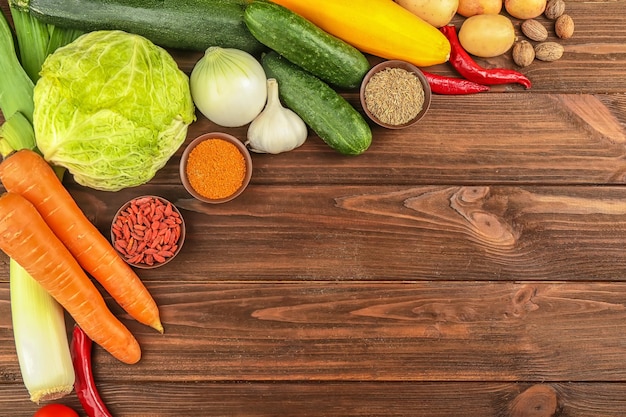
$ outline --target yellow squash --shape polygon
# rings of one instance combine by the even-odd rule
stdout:
[[[299,14],[329,33],[352,45],[363,52],[387,59],[401,59],[419,66],[428,66],[442,63],[448,60],[450,52],[450,44],[443,34],[436,28],[391,0],[272,0],[275,2]]]

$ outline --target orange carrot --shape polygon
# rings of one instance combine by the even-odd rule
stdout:
[[[119,305],[138,321],[163,332],[156,303],[142,282],[133,270],[117,253],[111,244],[88,219],[71,196],[48,163],[36,152],[25,149],[17,152],[6,158],[0,165],[0,179],[7,190],[21,195],[33,204],[54,233],[70,251],[84,270],[97,280]]]
[[[109,310],[101,294],[72,255],[45,222],[37,210],[28,200],[16,193],[8,192],[0,196],[0,248],[20,265],[54,298],[58,301],[92,340],[101,346],[122,362],[130,364],[136,363],[141,358],[141,351],[138,342],[126,327]]]

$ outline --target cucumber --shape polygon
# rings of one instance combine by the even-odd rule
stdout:
[[[244,13],[244,21],[252,35],[262,43],[294,63],[334,86],[348,88],[354,88],[359,86],[363,78],[371,66],[365,55],[355,48],[342,40],[326,32],[308,20],[293,12],[289,9],[278,4],[262,0],[250,2]]]
[[[372,133],[368,124],[360,113],[346,100],[325,82],[272,50],[263,56],[262,64],[268,78],[277,79],[280,98],[285,105],[301,117],[306,124],[327,144],[336,151],[348,155],[359,155],[368,149],[372,140]]]
[[[240,49],[258,56],[266,47],[251,34],[243,21],[243,14],[248,2],[243,0],[30,0],[29,9],[32,15],[44,22],[58,26],[79,29],[84,31],[107,30],[120,30],[140,35],[163,47],[187,50],[203,51],[212,46]]]

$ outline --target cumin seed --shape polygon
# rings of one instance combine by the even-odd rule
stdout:
[[[386,68],[372,76],[365,87],[364,93],[366,106],[371,113],[382,122],[394,126],[401,125],[409,122],[415,118],[423,108],[425,98],[422,84],[415,74],[401,68]]]

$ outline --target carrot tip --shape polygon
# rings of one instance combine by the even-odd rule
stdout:
[[[158,331],[158,332],[162,334],[164,333],[164,329],[160,321],[161,320],[157,320],[156,322],[151,325],[151,327],[152,327]]]

